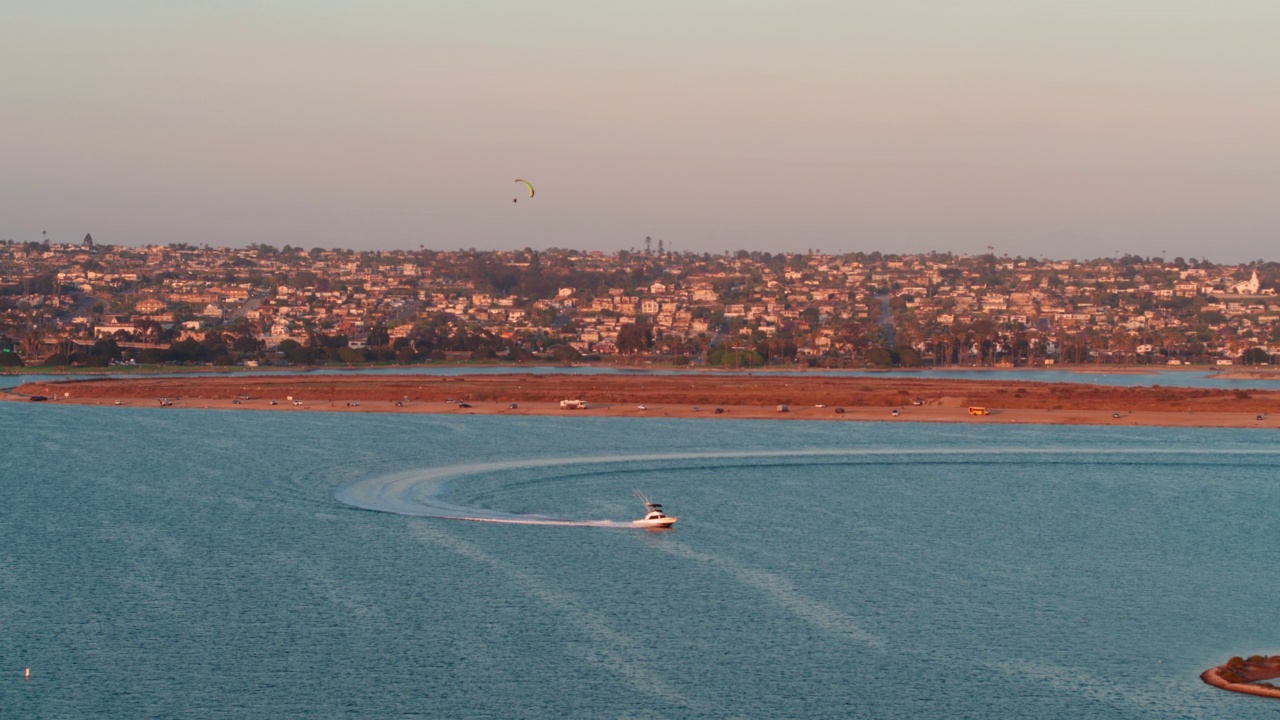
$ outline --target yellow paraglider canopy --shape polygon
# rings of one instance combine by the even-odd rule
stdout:
[[[524,184],[527,188],[529,197],[532,198],[535,193],[534,189],[532,185],[529,181],[522,179],[517,178],[514,182]]]

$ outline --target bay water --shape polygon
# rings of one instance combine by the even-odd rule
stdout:
[[[1268,616],[1280,575],[1267,553],[1279,530],[1280,438],[1273,431],[771,421],[290,413],[0,404],[0,718],[907,718],[1273,718],[1280,703],[1226,693],[1200,683],[1197,673],[1234,655],[1280,653],[1280,631]],[[681,518],[673,531],[652,532],[624,527],[643,512],[631,489],[638,488]]]

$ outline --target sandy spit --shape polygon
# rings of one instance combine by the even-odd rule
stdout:
[[[1147,426],[1280,428],[1280,392],[1181,388],[1122,388],[1063,383],[899,378],[730,375],[515,375],[379,376],[282,375],[276,376],[91,379],[30,383],[8,390],[3,399],[28,402],[31,395],[43,395],[55,403],[158,407],[163,397],[173,403],[163,407],[294,412],[364,412],[696,418],[718,421],[741,419],[914,422],[1016,423]],[[562,399],[584,400],[588,408],[570,411],[559,407]],[[989,415],[970,415],[969,406],[987,407]]]

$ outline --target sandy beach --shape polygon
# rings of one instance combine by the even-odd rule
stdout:
[[[696,418],[719,421],[741,419],[914,422],[1011,423],[1146,426],[1280,428],[1280,392],[1181,388],[1103,387],[1077,384],[905,378],[729,375],[515,375],[359,376],[283,375],[276,376],[92,379],[29,383],[6,392],[4,400],[29,402],[32,395],[48,397],[50,402],[135,407],[224,409],[229,411],[352,412]],[[566,398],[585,401],[586,409],[563,409],[559,403]],[[988,415],[972,415],[969,407],[986,407]]]

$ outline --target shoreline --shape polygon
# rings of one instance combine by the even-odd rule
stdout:
[[[117,374],[145,376],[164,375],[257,375],[362,372],[382,370],[451,369],[484,371],[495,368],[508,369],[515,373],[543,368],[575,367],[633,372],[659,371],[695,374],[706,373],[822,374],[856,372],[871,375],[885,374],[1010,372],[1033,374],[1047,372],[1079,374],[1151,375],[1194,372],[1226,378],[1259,378],[1280,380],[1280,367],[1193,365],[1172,366],[1157,364],[1084,364],[999,366],[987,365],[957,365],[884,368],[870,367],[829,368],[794,365],[773,365],[750,368],[654,363],[634,364],[614,362],[581,363],[570,366],[556,362],[513,363],[464,361],[435,361],[426,363],[299,366],[272,366],[246,367],[242,365],[219,366],[205,365],[113,365],[104,367],[70,366],[22,366],[0,368],[0,376],[55,375],[73,378]]]
[[[225,377],[177,377],[85,378],[29,383],[7,390],[0,398],[13,402],[29,402],[32,395],[46,396],[51,404],[157,407],[165,397],[169,408],[303,412],[364,412],[539,416],[629,417],[908,422],[954,422],[1000,424],[1197,427],[1280,429],[1280,391],[1241,391],[1180,388],[1115,387],[994,380],[811,375],[712,375],[697,373],[652,375],[488,374],[433,376],[391,375],[290,374]],[[587,409],[561,409],[559,402],[567,398],[586,401]],[[970,415],[969,406],[983,406],[990,414]]]

